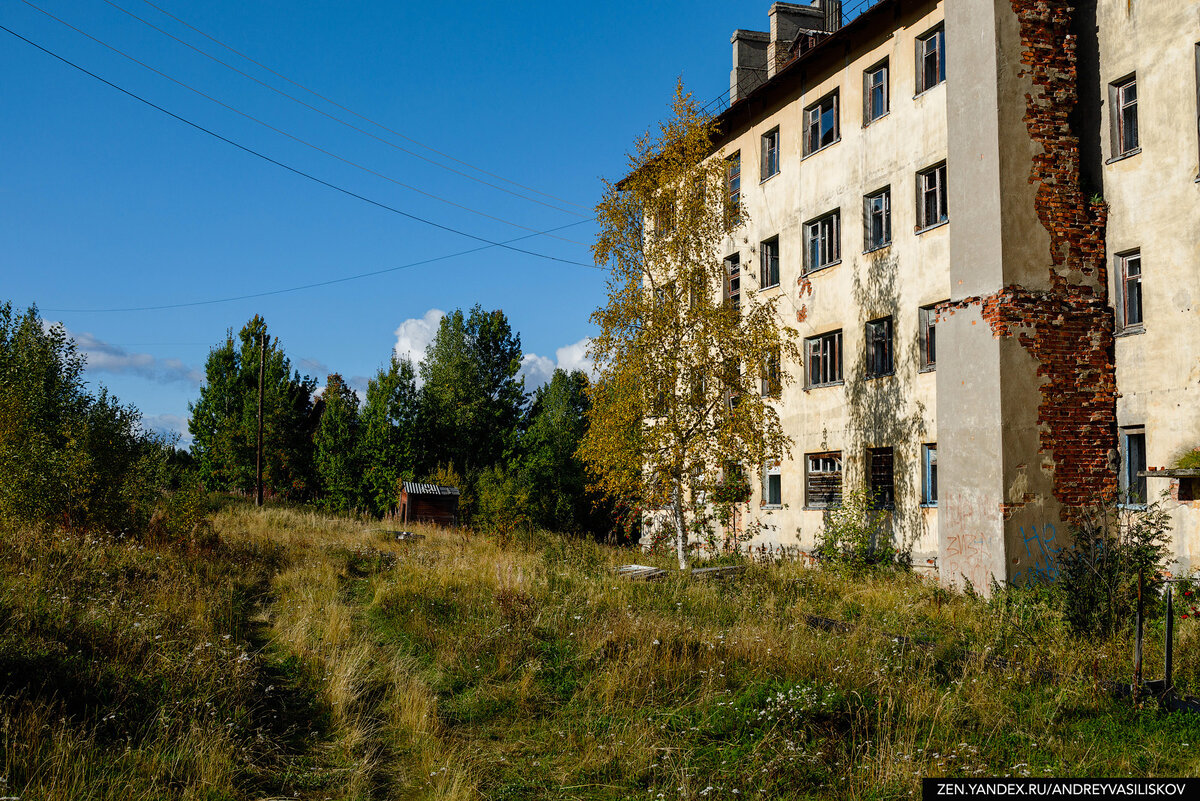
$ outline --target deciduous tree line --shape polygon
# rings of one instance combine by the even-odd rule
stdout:
[[[395,510],[401,480],[430,480],[457,485],[463,493],[459,512],[473,524],[503,528],[525,525],[605,535],[611,527],[611,514],[588,490],[584,467],[575,455],[587,425],[589,379],[584,373],[556,370],[550,382],[529,394],[519,373],[522,356],[520,339],[502,311],[486,311],[478,305],[465,313],[459,309],[442,318],[435,338],[418,364],[393,356],[369,382],[362,399],[337,372],[329,375],[319,394],[316,381],[297,372],[258,315],[209,353],[199,397],[191,407],[192,450],[202,479],[210,489],[250,493],[255,491],[259,372],[263,374],[263,475],[267,495],[289,500],[314,502],[330,509],[383,515]]]

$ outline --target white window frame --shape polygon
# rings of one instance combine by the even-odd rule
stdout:
[[[890,200],[890,185],[864,196],[864,210],[863,214],[864,230],[864,252],[869,252],[889,246],[892,241],[892,234]],[[874,223],[877,215],[882,219],[882,237],[877,241],[874,236]],[[878,202],[880,208],[875,207]]]
[[[1141,267],[1141,254],[1140,249],[1117,254],[1115,258],[1115,271],[1117,295],[1117,316],[1118,328],[1121,333],[1132,333],[1144,331],[1145,314],[1143,288],[1143,275]],[[1135,304],[1130,302],[1130,286],[1136,286]],[[1130,268],[1136,264],[1136,275],[1130,276]],[[1136,309],[1138,320],[1131,320],[1131,313]]]
[[[841,239],[840,208],[804,224],[805,245],[804,254],[804,270],[806,274],[840,263],[841,259]]]
[[[916,95],[919,95],[945,82],[946,78],[945,33],[944,26],[939,25],[916,39]],[[926,74],[926,60],[932,54],[936,57],[937,73],[934,81],[928,82]]]
[[[948,221],[948,206],[946,162],[939,164],[917,173],[917,228],[918,232],[940,225]],[[931,216],[928,201],[932,198],[934,208]]]
[[[761,148],[760,183],[780,173],[780,130],[778,126],[761,136]]]
[[[889,62],[886,58],[880,62],[864,71],[863,84],[863,123],[864,127],[888,114],[890,110],[890,77]],[[875,88],[881,89],[881,108],[877,108],[875,104]],[[875,76],[880,77],[877,83]]]
[[[782,509],[782,486],[780,460],[775,460],[764,465],[761,500],[763,508]],[[772,482],[777,495],[773,500],[771,496]]]
[[[922,445],[922,506],[933,507],[938,506],[937,483],[937,443],[927,443]]]

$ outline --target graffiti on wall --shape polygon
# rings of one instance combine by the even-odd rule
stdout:
[[[975,589],[987,591],[994,577],[993,559],[991,549],[985,538],[983,522],[988,519],[985,510],[990,506],[974,493],[964,493],[947,499],[940,513],[941,550],[943,581],[950,584],[962,584],[968,581]]]
[[[1056,526],[1052,523],[1044,523],[1040,528],[1035,524],[1019,527],[1018,535],[1024,547],[1024,554],[1022,558],[1020,549],[1016,550],[1017,557],[1012,560],[1024,565],[1013,571],[1012,582],[1015,584],[1051,582],[1057,578],[1059,572],[1058,557],[1063,549],[1062,545],[1058,542]]]

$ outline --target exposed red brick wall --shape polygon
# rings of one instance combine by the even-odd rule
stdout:
[[[1043,468],[1053,470],[1052,488],[1069,522],[1075,510],[1117,490],[1117,479],[1108,455],[1115,448],[1116,390],[1113,357],[1113,315],[1108,304],[1105,247],[1106,206],[1100,201],[1093,203],[1084,197],[1079,178],[1079,137],[1071,130],[1070,115],[1077,101],[1075,39],[1071,32],[1071,6],[1063,0],[1010,0],[1020,22],[1023,74],[1031,78],[1034,91],[1026,95],[1025,123],[1030,136],[1043,150],[1033,156],[1029,182],[1035,185],[1035,210],[1050,239],[1048,266],[1051,290],[1033,290],[1013,284],[989,297],[974,297],[943,305],[942,315],[953,314],[956,309],[977,306],[996,337],[1015,337],[1038,363],[1037,374],[1042,380],[1038,419]],[[1018,502],[1005,509],[1006,516],[1024,503]]]

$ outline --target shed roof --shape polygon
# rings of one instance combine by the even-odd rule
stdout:
[[[402,483],[402,490],[411,495],[415,494],[422,495],[448,495],[457,496],[461,494],[458,488],[427,483],[411,482],[406,481]]]

